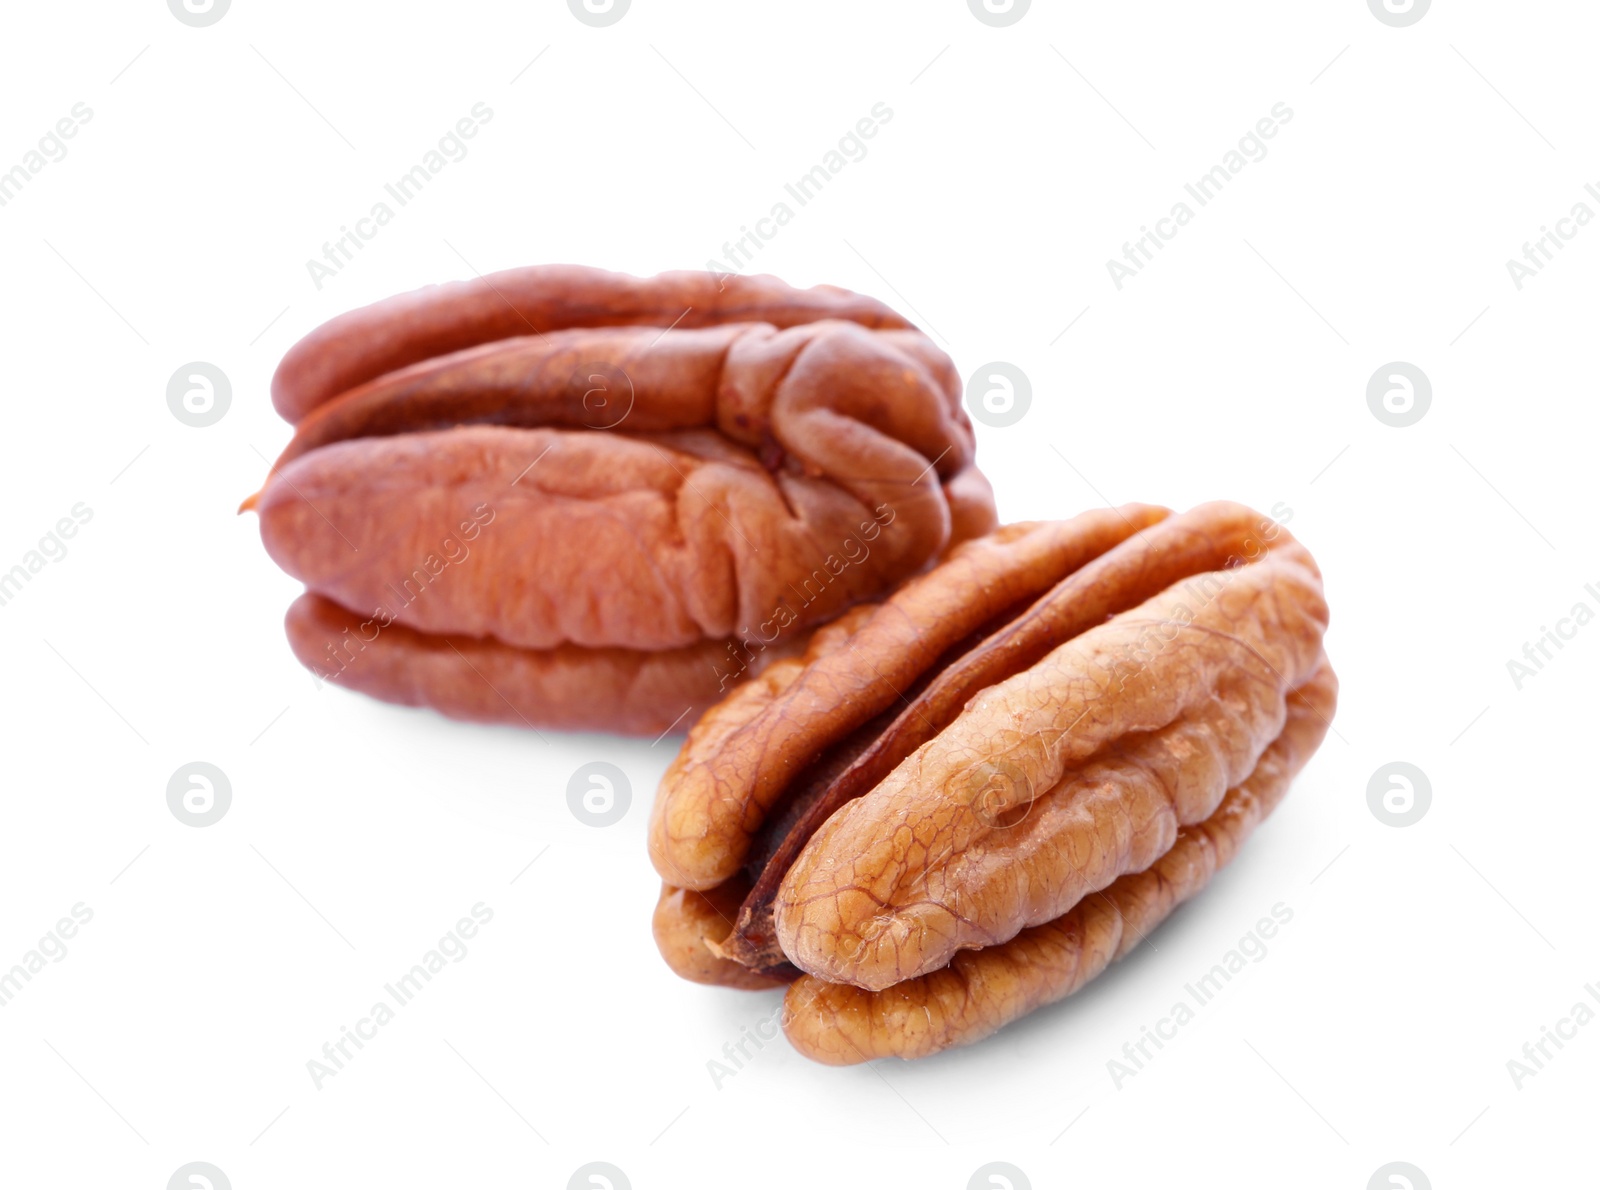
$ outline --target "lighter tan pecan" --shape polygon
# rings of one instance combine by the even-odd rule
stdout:
[[[1150,869],[1226,808],[1223,798],[1281,770],[1278,754],[1309,755],[1307,726],[1293,727],[1292,702],[1324,726],[1333,688],[1321,645],[1327,614],[1316,564],[1283,527],[1239,505],[1213,504],[1179,516],[1139,507],[1113,512],[1124,532],[1096,541],[1094,516],[1056,526],[1011,526],[958,549],[947,562],[897,592],[826,655],[789,663],[780,683],[760,684],[706,714],[663,781],[652,822],[651,853],[668,886],[715,890],[749,885],[732,930],[705,936],[707,951],[749,970],[847,986],[886,997],[1061,920],[1121,879]],[[1042,537],[1094,545],[1037,572],[1021,559]],[[1034,583],[1026,593],[996,577],[1025,575]]]

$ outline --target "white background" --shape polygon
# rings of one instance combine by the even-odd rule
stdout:
[[[1592,1184],[1600,1022],[1586,1027],[1518,1090],[1505,1064],[1600,982],[1593,914],[1595,624],[1517,690],[1505,664],[1600,582],[1593,528],[1598,227],[1590,225],[1519,292],[1504,263],[1600,184],[1593,5],[1445,0],[1409,29],[1385,26],[1362,1],[1035,5],[1011,28],[986,27],[959,0],[694,4],[641,0],[612,28],[588,28],[556,0],[437,5],[241,0],[213,27],[186,28],[158,1],[7,5],[0,61],[0,169],[12,167],[79,101],[94,117],[0,212],[7,425],[0,443],[0,569],[10,569],[79,501],[94,517],[0,613],[6,729],[0,872],[0,966],[16,962],[78,901],[94,918],[0,1013],[0,1184],[160,1188],[184,1162],[211,1161],[238,1187],[561,1186],[586,1161],[612,1162],[636,1188],[853,1184],[962,1188],[983,1162],[1010,1161],[1037,1187],[1186,1185],[1360,1187],[1387,1161],[1413,1162],[1436,1187]],[[269,373],[288,345],[328,316],[397,291],[522,263],[571,260],[641,273],[704,265],[880,101],[894,118],[757,259],[789,282],[845,284],[908,311],[970,372],[998,359],[1030,376],[1034,403],[1019,425],[979,433],[1004,518],[1062,517],[1107,501],[1282,503],[1326,572],[1343,697],[1334,735],[1233,869],[1090,990],[963,1052],[843,1070],[810,1065],[778,1040],[718,1088],[706,1065],[779,1000],[679,983],[657,958],[648,927],[658,881],[644,854],[647,804],[676,744],[465,726],[315,685],[288,653],[279,620],[296,591],[234,510],[290,435],[267,401]],[[305,1066],[479,900],[495,912],[470,949],[320,1091]],[[1278,901],[1295,914],[1269,950],[1120,1091],[1106,1065]],[[494,118],[447,169],[320,292],[305,266],[480,101]],[[1280,101],[1294,118],[1142,273],[1117,290],[1105,266]],[[169,775],[193,759],[218,764],[232,781],[230,812],[205,830],[179,823],[164,800]],[[1433,381],[1432,408],[1411,428],[1385,426],[1366,405],[1368,377],[1391,360],[1411,361]],[[596,830],[567,810],[567,777],[597,758],[625,769],[634,801],[619,825]],[[181,425],[165,404],[168,377],[194,359],[232,378],[232,407],[209,429]],[[1368,778],[1395,759],[1425,771],[1434,799],[1422,822],[1396,830],[1367,809]]]

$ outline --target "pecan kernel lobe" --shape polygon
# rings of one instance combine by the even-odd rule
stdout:
[[[659,950],[670,969],[684,979],[699,983],[752,990],[783,986],[787,980],[758,972],[717,956],[711,948],[723,939],[732,928],[732,920],[744,891],[740,885],[732,884],[702,893],[664,884],[652,920],[653,935]]]
[[[740,337],[772,330],[743,324],[686,331],[662,339],[653,327],[568,330],[548,335],[511,338],[424,360],[376,378],[325,401],[297,424],[294,437],[277,460],[276,467],[332,442],[474,423],[604,429],[625,425],[632,431],[658,431],[707,425],[715,419],[717,388],[731,344]]]
[[[783,1026],[792,1045],[804,1055],[826,1064],[849,1065],[884,1057],[916,1058],[980,1040],[1038,1008],[1071,995],[1144,940],[1175,907],[1197,894],[1218,870],[1230,862],[1248,836],[1281,800],[1290,782],[1317,749],[1334,714],[1338,683],[1324,658],[1309,679],[1289,696],[1285,725],[1246,779],[1233,788],[1209,818],[1181,830],[1171,848],[1148,869],[1125,875],[1054,920],[1025,930],[1005,943],[959,954],[944,968],[876,992],[804,975],[786,993]]]
[[[395,704],[428,708],[451,718],[474,722],[580,730],[595,727],[594,705],[604,705],[607,729],[632,735],[657,736],[672,729],[680,719],[714,704],[721,695],[718,679],[733,642],[703,641],[681,649],[654,651],[560,647],[542,650],[517,648],[491,639],[423,633],[385,620],[386,616],[364,616],[309,591],[292,602],[285,618],[285,631],[293,654],[316,678]]]
[[[768,275],[718,277],[708,273],[683,271],[642,278],[574,265],[545,265],[506,270],[473,280],[437,285],[398,295],[336,317],[306,336],[285,355],[272,380],[273,404],[286,419],[296,423],[318,405],[373,378],[417,362],[500,339],[582,327],[641,325],[690,329],[727,322],[768,322],[782,327],[834,317],[873,327],[909,328],[910,324],[893,310],[872,299],[828,285],[799,291]]]
[[[651,855],[664,880],[693,888],[710,888],[727,879],[745,863],[753,837],[772,809],[827,749],[900,701],[901,695],[948,650],[1018,604],[1027,603],[1096,556],[1167,515],[1164,509],[1132,504],[1126,508],[1089,513],[1070,521],[1012,525],[958,547],[935,569],[906,583],[854,629],[849,648],[815,656],[768,697],[737,696],[704,715],[662,782],[656,799]]]

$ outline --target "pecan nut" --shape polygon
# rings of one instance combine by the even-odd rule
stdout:
[[[688,717],[850,604],[877,597],[960,541],[994,527],[993,496],[973,462],[973,439],[954,366],[925,336],[878,302],[829,286],[797,291],[772,278],[670,273],[649,280],[560,265],[525,269],[403,295],[333,319],[288,352],[274,380],[273,400],[297,430],[253,500],[269,555],[309,588],[286,621],[294,652],[318,673],[377,696],[472,719],[657,733]]]
[[[780,662],[703,716],[663,780],[651,818],[651,857],[666,883],[655,926],[667,960],[689,978],[747,987],[788,979],[785,1031],[800,1050],[837,1064],[893,1054],[911,1057],[972,1041],[1087,982],[1227,861],[1320,743],[1332,713],[1337,684],[1321,647],[1328,616],[1316,563],[1282,526],[1241,506],[1219,502],[1177,516],[1145,505],[1093,513],[1066,522],[1010,526],[958,548],[943,564],[813,641],[805,656]]]

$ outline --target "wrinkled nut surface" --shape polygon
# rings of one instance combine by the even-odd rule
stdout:
[[[273,380],[273,401],[297,431],[255,498],[268,554],[309,589],[286,619],[293,651],[319,675],[377,696],[471,719],[657,734],[691,717],[776,656],[803,645],[804,630],[922,570],[952,544],[993,529],[993,495],[973,463],[973,441],[953,363],[923,335],[882,304],[831,286],[797,291],[774,279],[674,272],[645,280],[565,265],[523,269],[403,295],[333,319],[289,351]]]
[[[1316,563],[1282,526],[1240,505],[1217,502],[1180,515],[1137,504],[1060,522],[1008,526],[956,549],[944,563],[814,640],[804,656],[776,663],[703,716],[663,780],[651,818],[651,857],[667,885],[655,924],[666,960],[689,978],[749,987],[751,974],[789,980],[784,1028],[798,1049],[826,1063],[921,1055],[975,1040],[1090,980],[1228,861],[1321,742],[1333,712],[1337,684],[1321,647],[1328,616]]]

